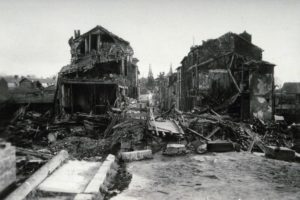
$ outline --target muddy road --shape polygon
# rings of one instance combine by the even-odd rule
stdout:
[[[300,164],[268,159],[260,156],[247,153],[240,153],[233,152],[226,153],[199,155],[192,155],[177,157],[166,157],[159,154],[155,155],[153,160],[134,162],[127,164],[128,170],[132,175],[132,180],[128,188],[118,195],[112,198],[113,200],[134,199],[180,199],[215,200],[232,199],[249,200],[300,199]]]

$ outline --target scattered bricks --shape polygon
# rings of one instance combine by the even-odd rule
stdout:
[[[291,161],[295,159],[295,151],[294,151],[290,149],[285,147],[267,146],[266,145],[266,149],[265,156],[267,157],[276,159],[280,160]]]
[[[168,156],[177,155],[182,155],[187,153],[187,151],[185,147],[185,145],[181,144],[167,144],[167,146],[165,150],[163,151],[163,155],[170,155]]]
[[[214,141],[209,141],[207,144],[207,150],[211,152],[225,152],[234,151],[234,145],[230,142],[221,140],[218,140]]]
[[[8,143],[1,141],[0,144],[0,193],[5,190],[5,189],[16,181],[16,164],[15,147],[11,146],[10,143]]]
[[[128,152],[122,152],[121,155],[122,160],[127,161],[127,162],[130,161],[136,161],[140,160],[149,159],[153,158],[152,154],[152,150],[151,150],[147,149],[149,150],[144,150]]]

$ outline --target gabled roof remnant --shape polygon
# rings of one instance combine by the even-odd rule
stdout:
[[[114,34],[103,27],[99,25],[98,25],[89,31],[83,34],[74,40],[78,40],[78,39],[86,36],[98,30],[109,35],[114,39],[118,40],[118,42],[122,42],[128,45],[130,44],[129,42]]]
[[[284,92],[287,93],[296,94],[296,93],[300,94],[300,82],[288,82],[284,83],[282,88],[280,89]]]

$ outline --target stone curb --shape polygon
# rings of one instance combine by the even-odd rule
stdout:
[[[107,188],[115,176],[117,172],[117,168],[118,166],[116,162],[116,159],[114,155],[109,154],[106,159],[102,164],[97,172],[86,188],[84,192],[75,196],[74,200],[86,200],[103,199],[103,197],[102,193],[107,191]]]

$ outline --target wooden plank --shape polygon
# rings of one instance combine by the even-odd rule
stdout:
[[[106,129],[104,133],[104,138],[109,134],[110,134],[111,131],[113,127],[116,123],[118,119],[118,116],[114,115],[111,122],[107,128]]]
[[[207,141],[211,141],[211,140],[205,137],[199,133],[189,128],[186,129],[198,136]]]
[[[46,153],[36,151],[29,149],[22,148],[18,147],[16,147],[17,152],[15,153],[22,155],[29,155],[37,157],[44,159],[49,159],[53,157],[53,155]]]
[[[216,127],[206,138],[210,139],[208,138],[210,138],[221,129],[220,127]]]
[[[250,145],[247,151],[250,152],[252,152],[252,150],[256,140],[256,138],[254,136],[253,140]]]
[[[246,127],[243,127],[244,130],[247,135],[253,138],[257,138],[255,139],[255,143],[265,154],[266,152],[266,148],[262,141],[257,137],[256,136],[257,134],[250,129]]]

